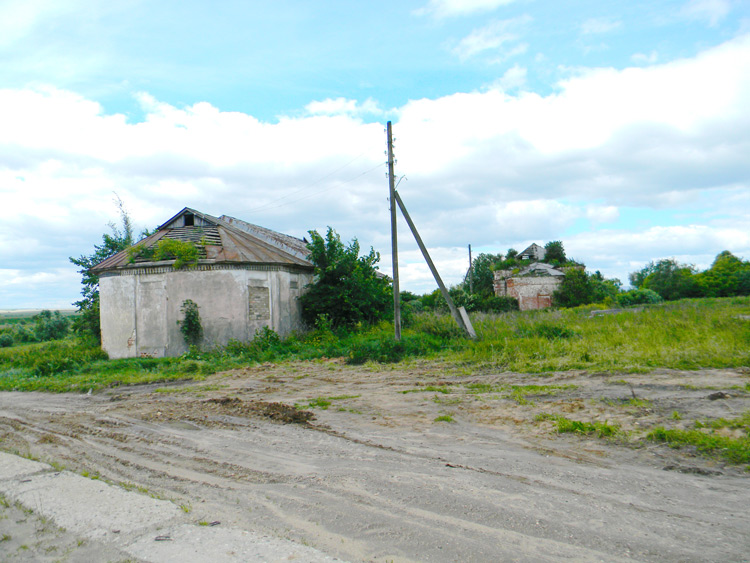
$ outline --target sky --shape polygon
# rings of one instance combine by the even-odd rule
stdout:
[[[627,285],[627,276],[652,260],[670,257],[704,270],[723,249],[750,260],[750,2],[743,0],[380,0],[197,1],[193,0],[0,0],[0,308],[69,308],[80,294],[80,275],[68,258],[89,254],[118,219],[117,198],[123,202],[138,231],[155,228],[186,206],[215,216],[228,215],[297,237],[332,226],[346,243],[356,238],[363,249],[381,252],[380,270],[391,275],[390,236],[385,123],[392,121],[399,192],[447,285],[461,283],[469,264],[468,244],[474,256],[561,239],[569,256]],[[423,294],[437,287],[403,219],[398,220],[400,289]]]

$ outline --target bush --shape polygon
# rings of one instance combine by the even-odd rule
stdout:
[[[396,341],[392,335],[384,335],[374,338],[368,338],[356,341],[352,344],[346,363],[354,365],[361,365],[368,361],[374,361],[380,363],[394,363],[399,362],[408,356],[422,356],[443,348],[443,343],[440,338],[431,335],[421,334],[402,335],[401,341]]]
[[[333,327],[354,326],[361,322],[374,323],[382,319],[392,318],[393,310],[393,296],[389,278],[379,275],[376,266],[380,259],[380,255],[371,248],[369,254],[359,257],[360,246],[355,238],[346,248],[337,233],[329,227],[325,238],[315,231],[309,231],[312,240],[308,245],[309,259],[314,265],[315,281],[308,286],[308,291],[300,297],[303,320],[311,326],[322,315],[326,315]]]
[[[67,335],[69,327],[69,323],[68,319],[62,316],[58,310],[53,313],[48,310],[44,310],[33,318],[35,325],[35,333],[38,340],[42,341],[57,340],[63,338]]]
[[[616,295],[614,299],[616,304],[621,307],[625,307],[642,304],[655,304],[663,301],[662,297],[656,292],[649,289],[634,289]]]
[[[12,335],[6,332],[1,334],[0,335],[0,348],[2,348],[9,347],[13,345],[13,339]]]
[[[49,376],[78,369],[82,366],[95,360],[106,359],[106,355],[100,348],[77,344],[68,340],[59,340],[14,347],[0,355],[0,372],[13,368],[27,370],[35,376]]]
[[[567,270],[562,282],[554,292],[552,298],[554,305],[560,307],[575,307],[592,303],[595,297],[594,287],[588,275],[583,270],[576,268],[571,268]]]
[[[500,312],[519,311],[519,304],[516,298],[505,296],[490,296],[482,299],[477,305],[476,311],[487,312]]]
[[[40,342],[35,332],[24,325],[16,325],[14,328],[14,341],[21,343],[33,343]]]
[[[416,317],[414,324],[414,330],[429,335],[434,336],[443,340],[449,340],[457,338],[462,338],[465,336],[462,329],[458,326],[453,318],[448,315],[441,315],[430,313],[426,313]]]
[[[518,301],[512,297],[499,297],[489,294],[472,294],[468,292],[465,285],[460,285],[449,288],[449,294],[456,307],[464,307],[467,312],[503,312],[519,310]],[[448,305],[439,289],[422,298],[423,308],[441,312],[446,312],[449,310]]]

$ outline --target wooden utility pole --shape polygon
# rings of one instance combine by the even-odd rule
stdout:
[[[398,264],[397,221],[397,216],[395,194],[394,161],[393,151],[392,128],[391,121],[387,121],[388,168],[389,194],[391,225],[392,253],[393,283],[394,321],[395,340],[401,340],[401,322],[400,299]]]
[[[469,257],[469,283],[470,293],[473,294],[473,276],[472,259],[471,244],[468,245]]]
[[[476,338],[476,334],[467,313],[463,307],[456,308],[451,297],[438,272],[415,226],[398,193],[394,189],[393,193],[400,209],[406,220],[425,259],[456,322],[470,338]]]

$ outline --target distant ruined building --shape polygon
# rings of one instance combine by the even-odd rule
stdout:
[[[552,295],[564,278],[565,272],[560,268],[538,261],[544,259],[546,249],[534,243],[517,255],[520,259],[532,261],[528,266],[513,269],[499,270],[494,271],[494,291],[496,296],[503,297],[512,297],[518,300],[520,310],[533,310],[547,308],[552,306]]]

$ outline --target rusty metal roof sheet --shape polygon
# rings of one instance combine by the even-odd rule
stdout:
[[[274,265],[279,264],[294,265],[306,268],[313,268],[312,263],[307,258],[308,252],[304,241],[296,238],[226,216],[218,218],[202,213],[190,208],[185,208],[163,224],[159,226],[157,232],[138,243],[147,248],[152,247],[163,238],[192,242],[199,247],[199,264],[237,263]],[[106,259],[91,269],[95,273],[143,266],[155,263],[146,258],[132,258],[127,249]]]

